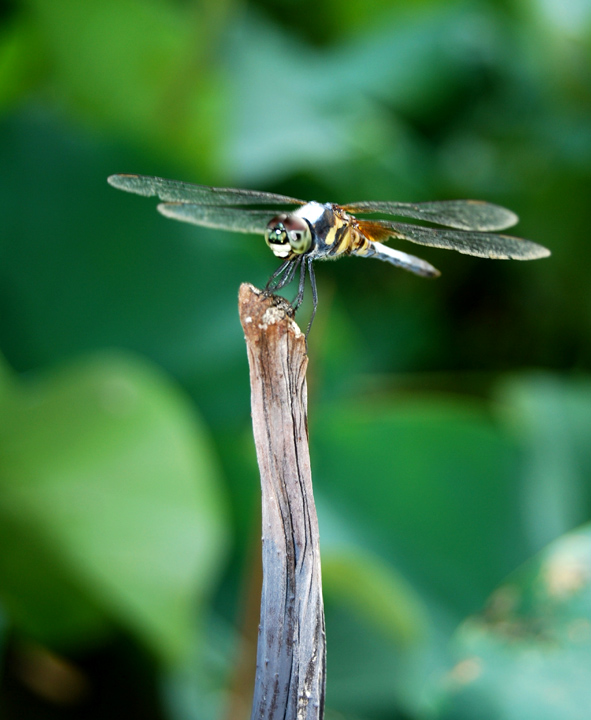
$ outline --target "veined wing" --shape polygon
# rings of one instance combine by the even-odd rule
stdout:
[[[162,203],[157,206],[158,211],[167,217],[201,226],[237,232],[260,234],[264,233],[270,220],[273,216],[273,210],[263,210],[232,207],[220,207],[213,205],[206,205],[187,203]]]
[[[202,204],[213,205],[289,204],[304,205],[305,201],[281,195],[271,193],[240,189],[211,187],[155,177],[130,174],[117,174],[109,177],[108,182],[113,186],[119,189],[148,197],[155,196],[166,202]]]
[[[480,232],[438,229],[381,220],[370,221],[360,220],[359,224],[364,233],[371,239],[383,239],[387,236],[400,239],[404,239],[422,245],[447,249],[452,249],[464,254],[493,259],[505,259],[530,260],[545,257],[551,254],[547,248],[531,241],[511,236]]]
[[[515,225],[518,221],[518,215],[503,207],[482,201],[466,200],[452,200],[450,201],[436,201],[417,203],[387,202],[360,202],[344,205],[344,209],[353,213],[367,213],[378,212],[416,219],[464,230],[487,231],[502,230]]]

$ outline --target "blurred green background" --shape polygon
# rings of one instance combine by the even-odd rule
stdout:
[[[404,247],[438,266],[443,276],[431,282],[377,262],[352,259],[317,265],[320,305],[309,343],[309,412],[313,472],[322,538],[328,650],[327,720],[559,720],[588,719],[591,712],[591,288],[591,3],[587,0],[303,0],[202,0],[5,0],[0,3],[0,491],[0,715],[7,719],[241,720],[248,717],[258,617],[259,486],[250,425],[248,371],[236,300],[241,281],[263,285],[277,264],[262,239],[191,227],[159,217],[153,202],[114,191],[105,178],[115,172],[143,173],[215,185],[254,187],[320,201],[482,199],[508,206],[522,217],[515,233],[550,247],[552,258],[530,263],[493,262],[431,249]]]

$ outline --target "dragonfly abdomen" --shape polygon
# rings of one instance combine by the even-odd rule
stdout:
[[[328,206],[323,215],[313,226],[316,242],[314,253],[318,259],[336,259],[341,256],[350,254],[365,255],[371,246],[371,241],[367,239],[358,226],[356,220],[338,206]]]

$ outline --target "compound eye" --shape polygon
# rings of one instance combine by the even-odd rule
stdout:
[[[287,232],[290,246],[292,251],[296,254],[302,254],[306,252],[310,249],[312,242],[312,238],[310,228],[307,222],[302,218],[291,215],[284,220],[284,226]]]
[[[288,218],[288,214],[282,214],[274,217],[268,224],[265,234],[265,241],[277,257],[284,258],[289,256],[291,252],[291,248],[285,222]]]

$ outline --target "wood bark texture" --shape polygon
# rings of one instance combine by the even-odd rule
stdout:
[[[239,295],[239,310],[246,341],[250,372],[253,430],[261,479],[262,499],[263,582],[252,720],[320,720],[324,712],[325,670],[325,636],[317,517],[313,498],[307,429],[306,344],[304,336],[292,318],[293,310],[282,298],[267,295],[250,285],[242,284]]]

